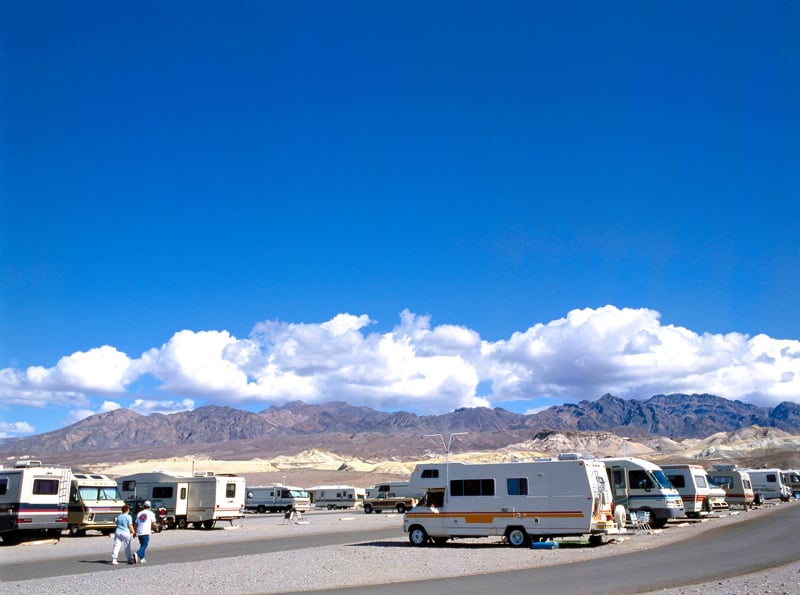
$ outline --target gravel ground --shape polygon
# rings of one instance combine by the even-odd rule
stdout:
[[[768,508],[753,511],[724,513],[700,522],[671,523],[663,530],[635,533],[614,539],[604,546],[594,548],[576,543],[566,543],[556,550],[515,549],[501,545],[499,539],[459,540],[453,545],[436,549],[436,559],[431,561],[430,548],[412,548],[402,530],[402,515],[366,515],[360,512],[309,512],[301,525],[285,525],[279,515],[250,515],[233,527],[204,530],[167,531],[152,537],[147,565],[131,566],[123,563],[112,569],[52,578],[0,583],[0,592],[50,594],[100,592],[116,589],[135,589],[140,592],[181,593],[229,592],[234,593],[273,593],[309,590],[487,573],[567,563],[649,549],[688,538],[705,530],[767,513]],[[159,563],[159,550],[189,543],[206,544],[238,540],[279,539],[290,535],[376,529],[397,527],[397,537],[376,543],[307,548],[302,550],[171,564]],[[691,593],[789,593],[800,595],[800,566],[799,562],[769,571],[706,584],[657,592],[661,595],[683,595]],[[56,545],[30,544],[1,548],[0,553],[0,581],[5,567],[17,563],[83,555],[91,559],[110,559],[111,538],[90,534],[87,538],[64,538]],[[799,501],[779,506],[800,506]]]

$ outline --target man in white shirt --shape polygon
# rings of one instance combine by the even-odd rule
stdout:
[[[158,528],[155,516],[151,509],[151,502],[148,500],[144,502],[144,508],[137,513],[134,523],[136,533],[139,539],[140,545],[139,549],[133,555],[134,563],[146,563],[145,555],[149,542],[151,533],[158,532]]]

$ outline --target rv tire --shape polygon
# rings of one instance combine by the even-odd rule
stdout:
[[[68,528],[69,534],[70,536],[75,537],[77,536],[81,537],[86,535],[86,530],[81,530],[77,524],[70,524]]]
[[[589,545],[593,547],[601,546],[604,542],[603,537],[601,534],[592,534],[589,538]]]
[[[433,537],[432,539],[435,545],[440,547],[445,545],[447,542],[449,538],[447,537],[439,536],[437,537]]]
[[[365,504],[364,506],[364,510],[365,514],[370,514],[373,512],[373,508],[371,504]]]
[[[427,543],[429,538],[427,533],[424,528],[418,525],[410,527],[409,534],[409,540],[412,545],[417,546],[422,546]]]
[[[513,547],[524,547],[530,543],[530,539],[523,527],[511,527],[507,529],[506,536],[507,543]]]
[[[204,520],[202,524],[203,528],[207,530],[211,530],[215,525],[215,521],[211,519],[207,520]]]
[[[396,505],[396,509],[399,514],[402,514],[406,512],[406,505],[403,503],[399,503]]]
[[[650,527],[654,529],[660,529],[664,527],[667,523],[668,519],[666,516],[662,518],[655,515],[651,510],[647,509],[641,509],[650,512]]]
[[[185,518],[180,518],[179,520],[178,518],[176,523],[178,528],[181,529],[186,529],[187,527],[187,523]]]

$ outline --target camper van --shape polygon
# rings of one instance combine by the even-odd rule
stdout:
[[[125,501],[149,499],[154,510],[165,508],[169,528],[185,528],[190,524],[197,528],[212,529],[217,521],[224,520],[232,524],[233,520],[244,517],[245,487],[245,478],[231,474],[223,474],[215,475],[210,472],[191,474],[182,474],[157,471],[130,475],[118,478],[117,484]]]
[[[501,536],[511,547],[529,546],[531,541],[553,537],[590,535],[590,542],[600,543],[604,534],[620,532],[613,520],[611,493],[603,464],[595,460],[571,460],[481,464],[475,463],[434,463],[417,465],[409,482],[409,487],[424,493],[423,502],[405,513],[403,526],[412,545],[420,546],[430,542],[441,545],[450,539]]]
[[[654,528],[662,528],[669,519],[682,517],[684,513],[683,502],[677,490],[673,487],[661,468],[653,463],[636,457],[600,459],[605,464],[610,481],[615,504],[623,506],[629,513],[642,511],[650,513],[650,525]]]
[[[791,497],[796,499],[800,498],[800,470],[786,470],[784,473],[784,482],[789,488],[790,493]]]
[[[267,486],[248,486],[246,490],[245,509],[261,513],[274,512],[289,512],[293,510],[304,512],[308,511],[310,507],[310,495],[304,488],[279,484]]]
[[[114,532],[116,527],[116,518],[121,512],[121,508],[124,503],[115,481],[106,475],[98,474],[74,473],[72,477],[68,511],[68,529],[71,536],[84,536],[87,530],[97,530],[106,535]]]
[[[698,518],[702,515],[707,515],[714,511],[728,507],[725,501],[725,492],[720,488],[712,487],[709,481],[707,472],[702,466],[686,464],[661,465],[662,469],[672,485],[680,494],[684,508],[684,514],[691,518]]]
[[[366,490],[363,488],[345,485],[324,485],[312,487],[307,490],[309,494],[311,503],[317,508],[332,510],[349,508],[362,507],[366,496]]]
[[[780,499],[784,501],[788,501],[790,497],[789,487],[784,483],[782,471],[776,468],[770,469],[746,469],[750,476],[752,484],[757,500]]]
[[[733,465],[720,465],[713,468],[709,473],[709,479],[724,490],[726,494],[726,502],[731,506],[740,506],[744,508],[750,508],[754,504],[755,496],[752,486],[749,474],[745,471],[738,469]]]
[[[26,539],[40,537],[50,537],[59,539],[63,530],[67,528],[67,509],[71,476],[71,471],[68,467],[42,465],[41,461],[27,460],[19,461],[11,468],[0,468],[0,536],[5,544],[14,544]]]

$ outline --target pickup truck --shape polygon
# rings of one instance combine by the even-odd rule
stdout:
[[[365,499],[363,506],[365,514],[370,514],[374,511],[376,513],[380,513],[385,510],[393,510],[401,514],[405,513],[409,509],[413,507],[417,504],[417,499],[411,497],[399,496],[393,492],[381,492],[374,498]]]

